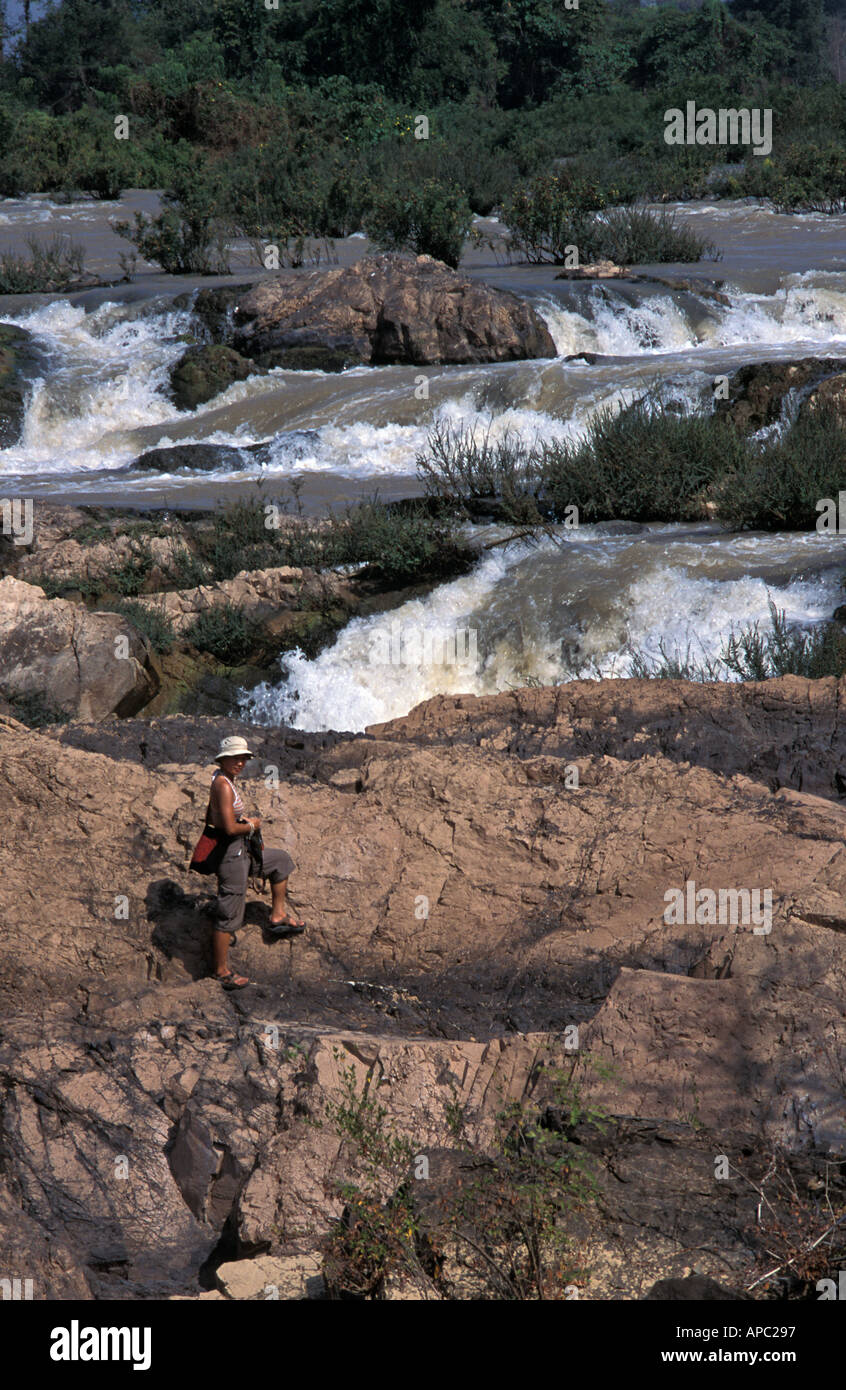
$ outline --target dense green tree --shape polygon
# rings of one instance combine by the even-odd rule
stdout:
[[[41,106],[53,112],[71,111],[94,97],[94,93],[102,87],[102,70],[119,67],[133,50],[141,59],[138,25],[128,0],[64,0],[61,5],[30,25],[29,33],[15,55],[18,71]]]
[[[569,8],[565,0],[479,0],[479,8],[491,33],[495,35],[503,68],[500,95],[505,105],[514,106],[541,101],[561,86],[579,87],[581,78],[589,71],[591,84],[595,79],[597,49],[604,48],[607,60],[616,71],[620,64],[620,57],[607,42],[613,13],[605,0],[578,0],[578,8]]]
[[[734,0],[732,11],[735,16],[754,25],[762,20],[775,28],[786,31],[790,36],[793,50],[788,74],[796,81],[803,82],[816,79],[822,74],[824,67],[823,49],[826,35],[825,14],[823,0]]]

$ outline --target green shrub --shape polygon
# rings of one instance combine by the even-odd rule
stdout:
[[[85,253],[82,247],[57,232],[49,241],[39,241],[34,235],[27,238],[28,258],[9,251],[0,253],[0,294],[48,293],[61,292],[80,278],[84,270]]]
[[[162,608],[129,601],[123,601],[112,606],[112,610],[127,618],[140,633],[148,640],[155,651],[165,655],[172,650],[176,640],[176,636],[171,622]]]
[[[745,460],[745,442],[728,422],[703,414],[680,415],[660,403],[647,398],[618,413],[604,408],[592,418],[585,437],[577,443],[553,443],[543,447],[544,481],[542,494],[550,503],[554,515],[564,518],[568,506],[576,504],[582,521],[617,519],[644,521],[680,521],[701,519],[709,514],[706,506],[715,481],[734,466],[740,468]]]
[[[649,396],[618,412],[609,407],[596,412],[581,440],[527,444],[507,436],[493,444],[487,434],[436,424],[416,465],[427,494],[445,503],[467,509],[474,499],[498,498],[504,520],[531,525],[542,519],[567,521],[570,507],[577,506],[580,520],[692,521],[714,516],[733,529],[812,529],[819,519],[817,503],[846,489],[846,430],[828,409],[805,411],[783,437],[762,447],[739,432],[725,416],[695,412],[682,414]]]
[[[594,246],[589,259],[606,258],[623,265],[670,262],[695,262],[704,258],[718,259],[720,254],[714,244],[679,225],[675,215],[665,211],[654,212],[643,207],[622,207],[608,210],[594,224]]]
[[[768,198],[777,212],[787,213],[806,212],[841,213],[846,205],[846,142],[821,147],[814,143],[791,146],[781,154],[777,162],[766,161],[757,195]],[[751,171],[752,178],[758,171]]]
[[[224,665],[237,666],[249,660],[264,643],[264,631],[261,623],[249,615],[242,606],[226,603],[208,608],[200,613],[185,633],[186,639],[199,650],[208,652]]]
[[[459,263],[472,220],[472,214],[465,192],[455,185],[447,184],[436,179],[425,179],[420,183],[390,184],[376,191],[364,222],[366,233],[378,247],[388,250],[402,249],[429,255],[455,268]]]
[[[243,570],[274,568],[286,565],[323,569],[360,563],[371,567],[384,583],[399,584],[437,577],[464,569],[471,563],[469,550],[458,535],[454,521],[432,516],[426,506],[390,507],[374,498],[332,515],[319,523],[274,527],[264,501],[242,500],[216,513],[208,527],[198,530],[194,535],[195,552],[184,547],[176,553],[170,574],[175,585],[185,588],[232,578]]]
[[[575,247],[580,265],[608,259],[620,264],[678,261],[692,262],[719,254],[712,243],[679,225],[674,215],[663,210],[656,212],[643,207],[605,207],[620,196],[615,187],[605,193],[596,182],[573,170],[555,175],[543,175],[515,190],[502,213],[509,230],[511,247],[531,263],[568,264]]]
[[[496,441],[490,440],[490,430],[483,432],[474,426],[470,429],[437,422],[429,436],[425,452],[416,458],[417,473],[428,495],[448,503],[464,505],[475,500],[495,499],[502,518],[514,524],[536,524],[541,518],[538,506],[538,494],[544,474],[538,450],[526,448],[521,441],[506,434]]]
[[[432,516],[423,505],[407,508],[389,507],[375,499],[347,509],[342,518],[333,518],[325,546],[334,564],[364,563],[376,570],[384,583],[397,586],[453,574],[469,568],[472,561],[471,552],[459,535],[454,521],[446,517]]]
[[[734,468],[726,467],[726,477],[716,492],[720,518],[735,529],[809,529],[815,527],[819,515],[815,506],[822,498],[836,498],[840,490],[846,488],[846,429],[828,407],[802,411],[793,426],[781,437],[758,449],[751,443],[744,458]]]
[[[31,694],[11,696],[7,699],[13,711],[13,717],[32,729],[40,729],[54,724],[67,722],[69,715],[51,703],[47,695]]]
[[[572,247],[578,248],[579,259],[584,262],[592,259],[591,250],[595,224],[595,212],[605,206],[606,197],[595,182],[569,172],[540,175],[526,185],[516,188],[503,209],[503,219],[509,230],[511,247],[531,263],[563,263]]]
[[[336,1188],[347,1206],[325,1243],[324,1272],[335,1297],[378,1298],[387,1278],[393,1275],[425,1290],[437,1286],[445,1298],[469,1296],[450,1283],[444,1268],[450,1253],[478,1298],[519,1301],[566,1298],[566,1285],[577,1275],[572,1238],[573,1217],[591,1207],[599,1194],[594,1159],[575,1138],[577,1127],[603,1136],[610,1124],[605,1111],[586,1102],[576,1068],[538,1067],[550,1103],[541,1106],[526,1099],[507,1103],[495,1118],[493,1132],[483,1147],[464,1135],[464,1115],[456,1097],[444,1107],[457,1179],[433,1204],[418,1199],[424,1184],[411,1177],[416,1154],[408,1138],[395,1132],[385,1107],[360,1088],[354,1070],[337,1054],[340,1095],[326,1099],[326,1120],[341,1141],[350,1179]],[[612,1070],[600,1060],[581,1059],[585,1079],[591,1071],[606,1078]]]
[[[135,245],[145,259],[159,265],[168,274],[224,274],[229,272],[229,257],[226,242],[226,229],[223,217],[222,173],[208,162],[179,146],[171,185],[163,195],[163,210],[153,219],[136,212],[133,226],[120,220],[111,224],[115,232]]]
[[[213,215],[205,209],[188,206],[180,200],[176,200],[151,220],[141,213],[135,212],[134,225],[121,221],[112,223],[114,232],[135,245],[144,259],[159,266],[168,274],[188,274],[213,275],[229,273],[229,260],[222,237],[215,229]]]

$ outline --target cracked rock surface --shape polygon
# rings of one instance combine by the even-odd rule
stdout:
[[[657,1280],[705,1276],[737,1288],[753,1257],[757,1192],[744,1175],[755,1145],[783,1153],[805,1183],[842,1183],[846,1154],[846,814],[838,781],[846,740],[840,709],[845,682],[784,679],[759,685],[696,686],[678,682],[605,681],[477,699],[442,697],[364,735],[311,735],[187,717],[59,726],[41,734],[0,716],[0,793],[5,810],[0,862],[0,1243],[10,1275],[35,1279],[35,1298],[261,1297],[266,1283],[282,1298],[321,1297],[315,1251],[342,1207],[335,1188],[350,1158],[325,1109],[349,1066],[432,1165],[433,1184],[453,1161],[450,1116],[459,1105],[468,1137],[484,1149],[504,1100],[543,1102],[547,1069],[574,1059],[566,1030],[578,1027],[577,1064],[590,1098],[614,1119],[609,1134],[580,1133],[597,1169],[600,1201],[579,1230],[590,1298],[643,1297]],[[185,867],[200,826],[220,735],[246,732],[258,753],[241,794],[264,818],[264,842],[288,849],[297,865],[290,892],[308,933],[288,942],[266,936],[269,898],[252,893],[231,962],[256,983],[228,996],[209,978],[209,885]],[[665,921],[666,892],[689,883],[712,890],[769,889],[773,906],[767,931],[742,922]],[[726,1154],[734,1177],[715,1181],[714,1154]],[[588,1056],[608,1063],[601,1077],[587,1067]]]

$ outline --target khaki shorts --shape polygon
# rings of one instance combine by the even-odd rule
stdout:
[[[243,921],[247,883],[249,874],[249,859],[244,836],[239,836],[230,843],[221,862],[217,875],[218,881],[217,911],[213,929],[234,933],[239,929]],[[285,850],[265,848],[263,852],[264,876],[273,884],[286,880],[295,867],[294,862]]]

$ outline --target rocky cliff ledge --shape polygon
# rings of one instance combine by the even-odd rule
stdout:
[[[249,729],[258,755],[244,798],[265,817],[265,841],[287,847],[298,865],[291,892],[310,929],[295,941],[272,941],[263,930],[268,899],[252,896],[233,959],[257,984],[228,996],[208,977],[207,883],[186,871],[187,853],[198,833],[219,734],[249,730],[235,722],[181,717],[58,726],[42,734],[0,717],[0,798],[5,812],[0,864],[0,1242],[10,1274],[35,1279],[35,1298],[221,1297],[312,1296],[324,1289],[320,1242],[345,1209],[335,1183],[349,1171],[349,1138],[328,1120],[345,1074],[377,1096],[390,1124],[430,1161],[435,1187],[456,1161],[456,1114],[466,1143],[483,1153],[504,1103],[530,1101],[542,1109],[551,1070],[565,1064],[579,1072],[584,1096],[608,1117],[604,1129],[583,1122],[567,1132],[593,1166],[596,1198],[570,1220],[581,1298],[642,1298],[657,1280],[697,1272],[737,1291],[750,1287],[773,1247],[756,1218],[762,1187],[774,1204],[773,1171],[798,1193],[814,1221],[843,1208],[846,1164],[846,808],[842,805],[846,682],[783,679],[754,686],[693,686],[680,682],[609,681],[481,698],[438,699],[360,737]],[[693,881],[697,888],[771,890],[769,930],[710,920],[667,923],[665,893]],[[459,1269],[439,1264],[426,1297],[468,1297]],[[773,1298],[803,1284],[792,1269],[753,1291]],[[410,1296],[383,1279],[377,1297]],[[818,1248],[830,1262],[843,1259],[828,1240]]]

